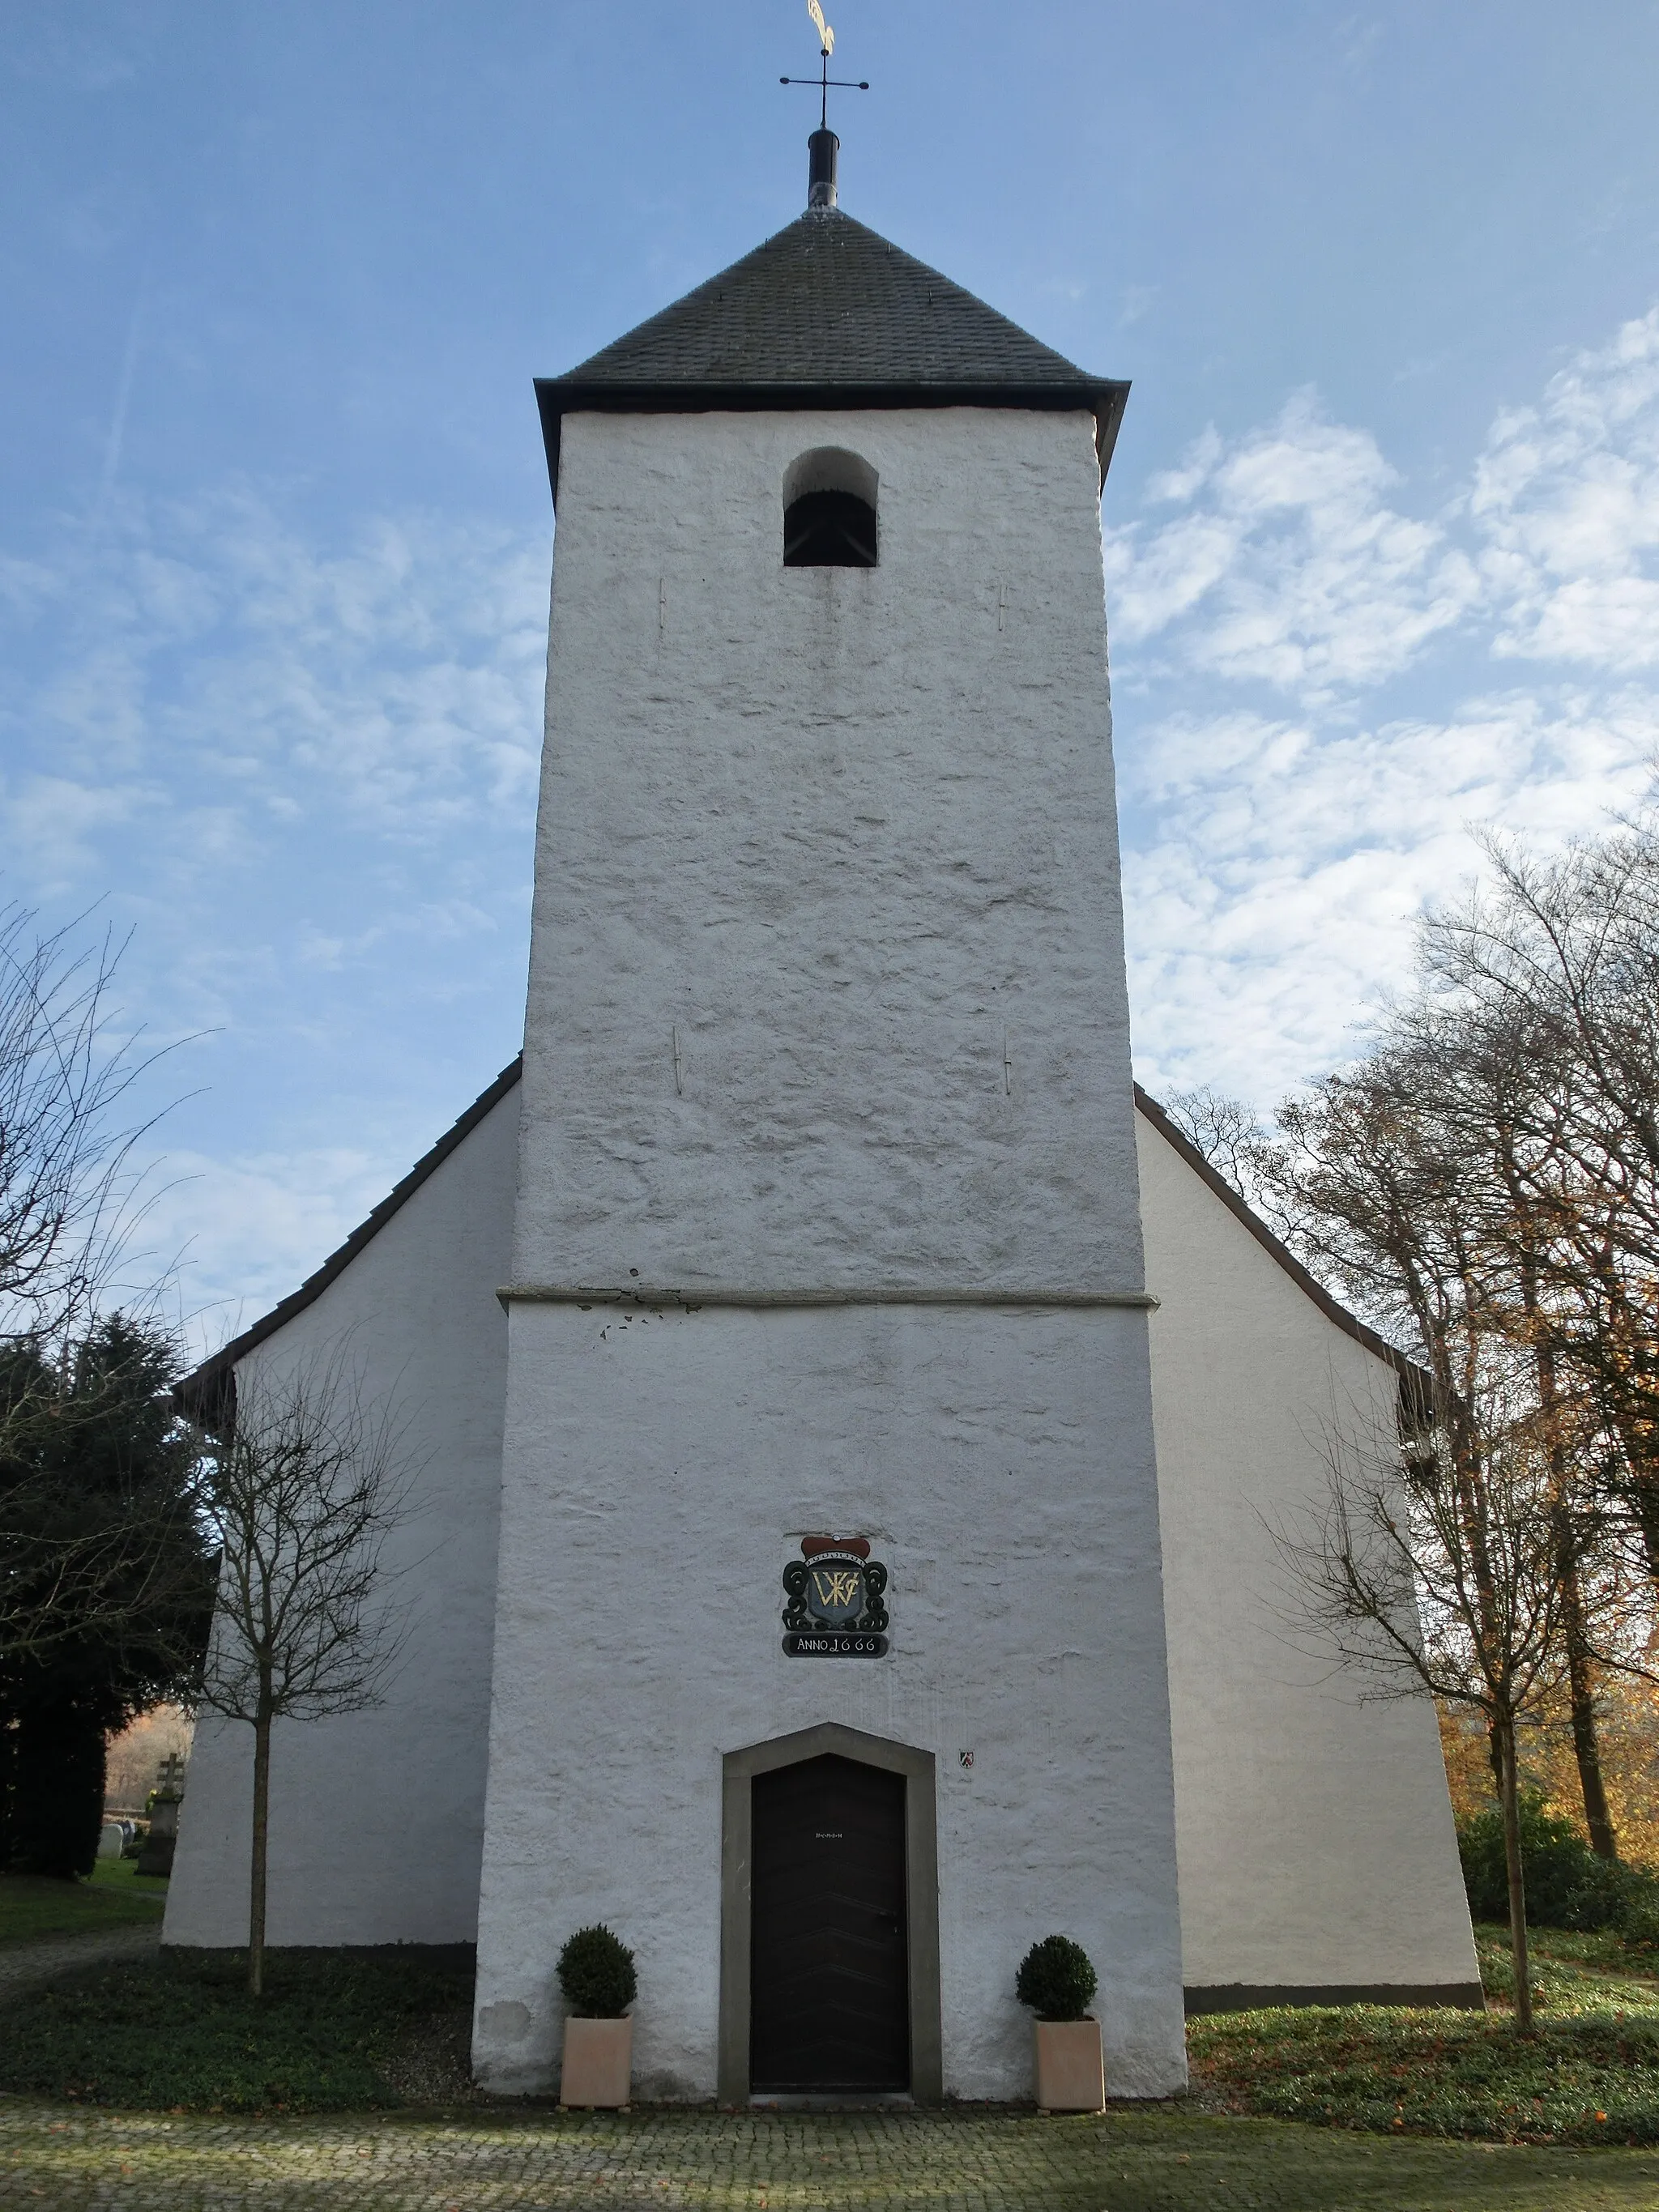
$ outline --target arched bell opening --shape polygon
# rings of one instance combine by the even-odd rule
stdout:
[[[872,568],[878,564],[878,473],[860,456],[845,449],[825,447],[803,453],[786,471],[783,487],[784,524],[783,556],[785,566]]]

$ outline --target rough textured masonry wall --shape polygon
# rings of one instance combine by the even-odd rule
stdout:
[[[516,1238],[516,1281],[686,1285],[1134,1285],[1139,1263],[1093,423],[1088,416],[960,410],[812,415],[574,416],[564,426],[526,1060],[526,1153]],[[854,447],[879,475],[878,568],[784,568],[782,479],[798,455],[822,446]]]
[[[519,1091],[513,1090],[451,1153],[323,1295],[252,1355],[276,1371],[337,1348],[362,1376],[365,1404],[391,1401],[408,1433],[415,1484],[412,1514],[386,1552],[409,1637],[385,1705],[361,1714],[278,1724],[273,1736],[269,1936],[277,1944],[467,1942],[476,1929],[493,1614],[507,1325],[495,1293],[507,1269],[515,1171]],[[204,1717],[197,1732],[163,1936],[169,1944],[231,1945],[246,1942],[252,1731]]]
[[[1151,1328],[1174,1743],[1184,1973],[1188,1988],[1474,1985],[1478,1976],[1435,1715],[1426,1700],[1361,1703],[1358,1683],[1300,1650],[1283,1614],[1295,1605],[1268,1532],[1324,1496],[1327,1441],[1375,1424],[1392,1436],[1396,1374],[1325,1316],[1150,1122],[1138,1118],[1149,1285],[1161,1301]]]
[[[515,1252],[519,1285],[1138,1291],[1141,1278],[1093,428],[1086,415],[957,411],[568,417],[562,451]],[[1011,1984],[1025,1944],[1056,1927],[1088,1941],[1103,1966],[1110,2058],[1120,2088],[1157,2092],[1184,2080],[1167,1709],[1145,1315],[1124,1309],[757,1311],[727,1306],[657,1319],[520,1302],[514,1313],[475,2061],[497,2087],[545,2086],[559,2045],[553,1960],[572,1927],[603,1916],[641,1951],[637,2063],[647,2094],[707,2095],[716,2084],[720,1754],[823,1720],[848,1719],[940,1756],[945,2080],[963,2095],[1027,2093],[1030,2042]],[[878,1537],[893,1573],[893,1656],[835,1664],[781,1657],[780,1574],[803,1531]],[[854,449],[879,476],[880,566],[871,571],[783,568],[785,471],[822,446]]]
[[[1144,1404],[1144,1315],[845,1307],[827,1312],[633,1311],[515,1308],[501,1589],[475,2054],[486,2081],[504,2091],[543,2087],[554,2076],[563,2017],[553,1966],[566,1935],[602,1919],[638,1953],[635,2076],[642,2096],[708,2096],[716,2087],[722,1753],[830,1719],[937,1754],[943,2025],[946,2088],[970,2098],[1030,2094],[1030,2031],[1012,1986],[1024,1950],[1056,1928],[1082,1942],[1097,1964],[1109,2068],[1118,2094],[1167,2090],[1184,2079],[1155,1493]],[[891,1656],[872,1662],[791,1660],[781,1651],[781,1571],[802,1531],[866,1531],[890,1573]]]

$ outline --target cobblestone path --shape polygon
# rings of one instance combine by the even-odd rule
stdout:
[[[79,1969],[141,1959],[159,1950],[162,1917],[158,1911],[154,1925],[127,1925],[70,1936],[36,1938],[0,1948],[0,2002]]]
[[[722,2115],[681,2111],[599,2116],[515,2112],[319,2120],[110,2114],[0,2097],[0,2203],[9,2212],[131,2208],[133,2212],[638,2212],[644,2207],[696,2208],[702,2212],[1632,2212],[1659,2208],[1659,2152],[1531,2150],[1388,2139],[1167,2110],[1054,2119],[991,2112]]]

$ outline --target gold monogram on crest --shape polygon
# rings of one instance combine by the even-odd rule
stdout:
[[[827,1620],[842,1615],[855,1606],[862,1610],[863,1578],[857,1570],[816,1567],[809,1569],[808,1578],[811,1591],[811,1608],[818,1617]]]
[[[871,1559],[868,1538],[804,1537],[800,1558],[790,1561],[781,1577],[788,1602],[783,1613],[784,1650],[792,1656],[883,1656],[889,1619],[884,1599],[889,1579],[884,1565]]]

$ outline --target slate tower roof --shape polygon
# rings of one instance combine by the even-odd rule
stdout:
[[[560,377],[536,381],[556,498],[560,428],[565,412],[901,407],[963,405],[1083,410],[1094,413],[1103,483],[1129,386],[1092,377],[965,289],[834,207],[811,210],[740,260]]]

